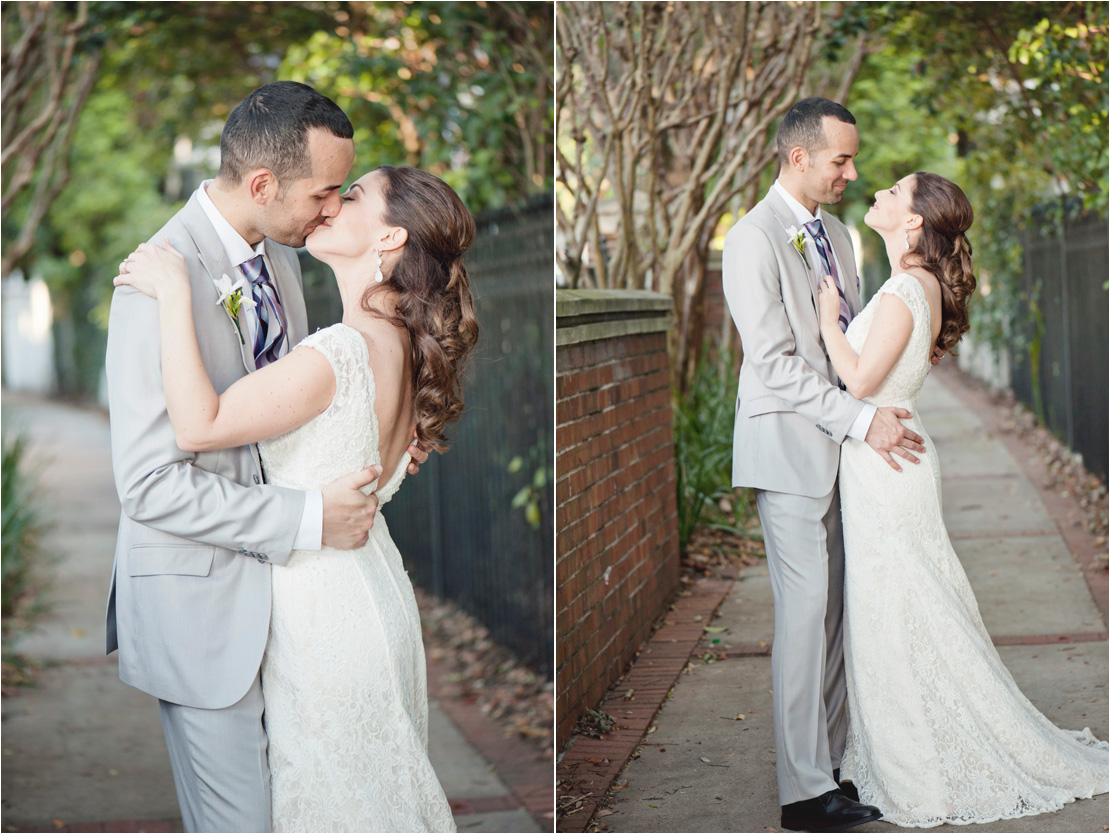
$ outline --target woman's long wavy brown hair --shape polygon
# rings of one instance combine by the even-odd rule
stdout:
[[[381,166],[374,171],[382,175],[383,219],[386,224],[406,229],[407,239],[399,258],[391,267],[383,266],[384,282],[371,284],[362,297],[362,307],[368,312],[378,314],[369,303],[372,295],[381,289],[394,289],[398,295],[393,323],[406,328],[410,338],[417,439],[427,448],[441,452],[446,450],[445,424],[459,419],[463,410],[461,378],[467,357],[478,339],[478,325],[469,286],[469,277],[461,257],[475,239],[476,229],[474,219],[453,189],[437,177],[410,167]]]
[[[926,172],[915,172],[910,210],[923,218],[920,234],[913,247],[903,255],[903,264],[920,266],[937,277],[940,284],[942,297],[942,322],[936,345],[951,353],[969,327],[968,303],[976,287],[972,261],[972,248],[965,233],[973,223],[974,215],[971,205],[963,191],[954,183],[938,175]]]

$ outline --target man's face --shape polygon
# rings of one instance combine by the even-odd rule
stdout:
[[[821,122],[826,138],[826,147],[806,157],[802,174],[802,186],[807,198],[819,204],[827,205],[841,202],[848,182],[856,180],[858,176],[853,161],[858,152],[859,144],[859,133],[857,127],[826,115]]]
[[[279,243],[293,247],[302,247],[308,235],[327,218],[337,215],[340,208],[340,190],[350,171],[354,158],[353,140],[337,137],[324,129],[312,128],[308,134],[307,141],[312,170],[309,176],[283,184],[276,197],[266,205],[261,219],[260,230],[265,236]]]

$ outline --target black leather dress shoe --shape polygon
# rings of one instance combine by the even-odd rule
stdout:
[[[833,775],[834,781],[836,781],[842,793],[850,799],[856,802],[860,801],[858,791],[851,781],[840,782],[840,769],[833,769]]]
[[[848,798],[838,790],[832,790],[818,797],[782,806],[781,827],[786,830],[816,832],[837,832],[880,819],[883,815],[878,808],[856,802]]]

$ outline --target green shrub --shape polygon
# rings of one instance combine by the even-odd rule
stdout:
[[[716,350],[704,350],[687,395],[674,398],[674,418],[679,544],[683,552],[696,527],[706,519],[718,515],[717,504],[723,496],[732,497],[732,446],[738,378],[737,363],[732,351],[724,346]]]
[[[2,439],[2,515],[2,540],[0,544],[0,561],[2,565],[2,605],[0,609],[0,619],[6,650],[8,638],[13,634],[27,629],[33,617],[42,610],[43,573],[40,569],[42,556],[40,539],[45,527],[34,489],[34,482],[28,478],[24,470],[27,448],[26,439],[21,436],[10,438],[5,435]]]

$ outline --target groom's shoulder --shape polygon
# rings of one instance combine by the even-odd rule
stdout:
[[[768,224],[774,222],[774,215],[766,204],[766,199],[758,203],[741,217],[737,221],[729,230],[726,235],[726,242],[744,240],[750,242],[756,240],[768,238]]]
[[[155,232],[149,237],[147,242],[160,245],[164,239],[168,238],[173,246],[181,252],[181,244],[190,238],[187,221],[199,206],[193,206],[194,198],[189,201],[171,217]]]

